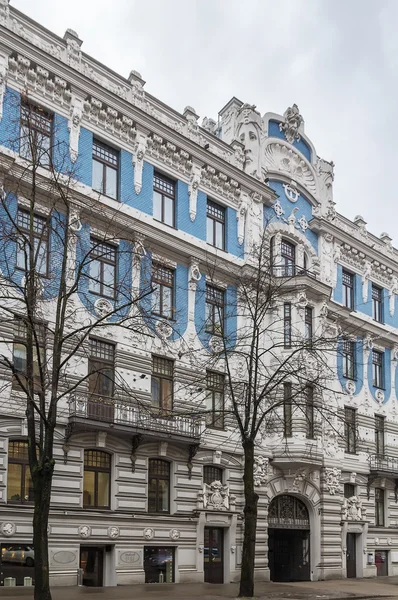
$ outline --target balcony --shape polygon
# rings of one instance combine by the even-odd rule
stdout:
[[[142,434],[148,437],[165,440],[171,438],[176,441],[191,443],[198,442],[205,428],[204,419],[196,417],[172,415],[174,416],[155,415],[148,412],[143,408],[122,401],[116,398],[112,399],[103,398],[88,394],[77,394],[72,396],[69,402],[69,421],[75,429],[84,430],[107,430],[111,428],[116,433],[130,435]]]
[[[394,487],[395,501],[398,502],[398,457],[394,457],[380,454],[374,454],[369,456],[369,467],[370,473],[368,477],[367,490],[368,500],[370,497],[370,490],[373,482],[379,478],[388,478],[394,480],[395,485]]]
[[[378,477],[398,477],[398,457],[394,457],[378,454],[374,454],[370,456],[369,464],[370,462],[370,471],[371,475]]]
[[[272,267],[273,273],[275,277],[296,277],[300,276],[305,277],[309,277],[316,280],[316,274],[303,267],[297,265],[293,265],[288,265],[276,266]]]

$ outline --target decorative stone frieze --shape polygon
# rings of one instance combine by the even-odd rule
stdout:
[[[238,202],[241,193],[239,183],[209,165],[205,165],[202,169],[202,178],[201,176],[202,185],[219,194],[229,200],[234,202]]]
[[[339,491],[340,486],[341,474],[341,470],[336,467],[332,468],[325,468],[324,475],[324,480],[325,486],[327,490],[331,495],[335,495],[337,491]]]
[[[70,87],[64,79],[52,74],[46,69],[39,65],[35,65],[27,58],[19,54],[15,56],[10,56],[8,60],[8,76],[18,82],[26,91],[33,90],[48,98],[52,101],[64,106],[70,106],[72,98]]]
[[[84,116],[92,123],[103,129],[110,134],[115,136],[124,141],[129,143],[133,143],[136,137],[137,133],[132,120],[109,106],[107,106],[101,101],[93,97],[89,97],[83,102]]]

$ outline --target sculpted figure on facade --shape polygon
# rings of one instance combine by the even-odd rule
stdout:
[[[69,133],[70,137],[69,141],[69,145],[71,160],[73,163],[77,160],[78,154],[78,148],[80,133],[80,126],[82,118],[83,110],[83,100],[74,96],[73,101],[71,108],[71,115],[68,124]]]
[[[236,128],[235,137],[244,147],[245,157],[244,170],[249,174],[259,179],[263,180],[262,168],[261,164],[262,160],[261,153],[261,143],[263,135],[263,124],[261,116],[256,110],[254,105],[244,104],[238,112],[236,119]]]
[[[265,483],[266,483],[268,474],[268,467],[269,459],[262,456],[256,456],[254,462],[254,486],[258,487]]]
[[[280,129],[284,134],[288,142],[292,144],[295,141],[300,141],[301,138],[299,133],[299,129],[303,123],[303,118],[300,113],[297,105],[293,103],[293,106],[287,108],[284,114],[284,122],[280,124]]]
[[[3,104],[6,87],[6,79],[7,75],[8,63],[7,58],[3,55],[0,54],[0,122],[3,115]]]

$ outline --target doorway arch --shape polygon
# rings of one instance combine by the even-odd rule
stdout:
[[[295,496],[284,494],[275,497],[269,505],[268,520],[268,533],[270,580],[275,581],[310,581],[310,523],[308,510],[304,502]]]

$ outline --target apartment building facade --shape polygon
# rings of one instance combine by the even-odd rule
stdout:
[[[334,417],[332,425],[314,412],[304,422],[296,411],[282,417],[284,427],[266,431],[258,442],[254,482],[260,499],[256,551],[256,578],[313,580],[398,573],[398,439],[396,382],[398,349],[398,254],[389,235],[373,236],[360,216],[352,222],[336,212],[333,197],[333,164],[318,157],[296,104],[281,114],[261,113],[233,97],[215,119],[202,119],[188,105],[182,115],[147,93],[142,75],[132,70],[127,80],[85,54],[77,33],[69,29],[61,39],[1,0],[0,9],[0,165],[3,194],[9,193],[9,207],[23,230],[29,205],[21,185],[15,194],[12,182],[21,182],[29,155],[20,138],[26,123],[33,124],[42,144],[65,150],[60,168],[72,172],[76,211],[68,224],[75,234],[70,256],[75,265],[83,252],[91,253],[95,272],[86,288],[79,289],[73,299],[81,321],[101,317],[115,307],[114,281],[122,281],[130,290],[140,290],[149,271],[153,287],[151,309],[158,319],[151,336],[132,330],[120,331],[111,320],[104,336],[94,337],[71,361],[69,377],[83,380],[95,364],[109,375],[89,379],[59,403],[49,543],[52,585],[83,585],[108,586],[148,582],[227,582],[239,580],[243,526],[243,453],[233,421],[223,418],[225,371],[202,366],[217,349],[220,314],[231,337],[240,325],[228,307],[237,300],[232,271],[245,265],[255,244],[268,235],[277,274],[292,281],[288,294],[276,312],[287,348],[292,330],[311,336],[314,330],[339,337],[331,364],[335,376],[324,399]],[[1,585],[25,585],[33,578],[32,494],[27,455],[27,430],[23,397],[8,369],[0,368],[0,505]],[[23,364],[26,342],[22,328],[2,311],[0,337],[11,361]],[[56,240],[45,240],[41,268],[48,321],[55,315],[51,275],[57,271]],[[1,277],[12,269],[23,279],[23,256],[1,250]],[[34,225],[42,235],[49,194],[45,187],[47,164],[40,169],[43,191]],[[113,394],[109,381],[122,378],[134,395],[134,403]],[[123,232],[123,240],[111,243],[102,241],[111,227]]]

